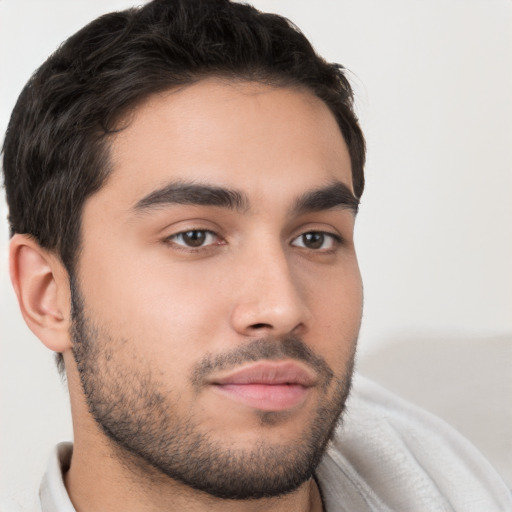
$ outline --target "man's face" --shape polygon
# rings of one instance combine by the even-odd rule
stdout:
[[[82,241],[74,306],[74,353],[90,412],[114,444],[142,464],[195,488],[226,498],[252,498],[286,493],[310,477],[338,420],[348,391],[362,304],[362,288],[353,242],[354,219],[350,157],[336,121],[324,103],[310,93],[296,89],[206,79],[194,85],[152,97],[127,118],[124,129],[114,136],[111,151],[112,173],[103,188],[86,201],[82,221]]]

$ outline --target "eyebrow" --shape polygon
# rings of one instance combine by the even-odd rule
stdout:
[[[293,213],[297,215],[309,212],[314,212],[326,210],[333,208],[339,208],[351,210],[356,215],[359,207],[359,199],[355,197],[353,193],[347,185],[340,181],[336,181],[325,187],[310,191],[298,198],[293,208]]]
[[[211,206],[220,207],[238,211],[244,211],[248,209],[249,203],[247,196],[241,192],[233,189],[208,185],[180,182],[174,182],[152,192],[137,202],[133,209],[137,212],[142,212],[163,206],[173,204],[181,204]]]
[[[173,182],[150,193],[138,201],[132,209],[136,212],[146,212],[162,206],[176,204],[210,206],[219,207],[241,212],[246,212],[250,205],[247,195],[239,190],[209,185],[184,182]],[[310,191],[299,197],[290,211],[295,215],[326,210],[338,207],[350,210],[355,214],[358,210],[359,202],[347,185],[340,181],[336,181],[327,186]]]

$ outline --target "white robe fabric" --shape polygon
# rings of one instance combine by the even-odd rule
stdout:
[[[441,420],[393,395],[374,383],[360,376],[356,376],[343,421],[316,472],[327,512],[512,512],[512,496],[503,481],[481,454],[464,438]],[[72,451],[71,443],[62,443],[56,447],[38,493],[12,499],[0,503],[0,512],[76,512],[63,484],[62,467],[68,467]]]
[[[348,402],[343,424],[334,439],[317,471],[317,476],[323,491],[327,512],[334,512],[386,512],[390,511],[419,512],[512,512],[512,495],[502,479],[474,446],[451,427],[435,416],[401,399],[365,378],[357,376],[354,383],[354,389]]]

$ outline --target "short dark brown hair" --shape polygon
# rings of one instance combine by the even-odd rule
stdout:
[[[114,132],[119,118],[149,95],[215,75],[259,81],[280,86],[304,86],[326,103],[335,116],[350,153],[355,194],[358,198],[363,193],[365,149],[364,138],[353,110],[352,90],[341,65],[328,63],[318,56],[304,35],[288,20],[278,15],[262,13],[248,5],[222,0],[155,0],[142,7],[104,15],[93,21],[67,40],[34,74],[24,88],[13,111],[5,138],[3,166],[11,233],[31,234],[40,245],[57,253],[70,272],[73,268],[80,242],[80,220],[84,200],[101,187],[109,173],[108,136]]]

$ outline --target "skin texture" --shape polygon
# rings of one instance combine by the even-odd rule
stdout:
[[[63,350],[71,396],[76,448],[65,483],[77,510],[320,510],[319,492],[310,474],[341,412],[349,384],[362,307],[362,287],[353,241],[354,211],[342,206],[297,211],[293,206],[306,194],[339,181],[352,191],[350,157],[335,120],[324,103],[305,90],[210,79],[185,88],[151,97],[127,117],[124,129],[112,137],[111,156],[113,171],[103,188],[86,201],[82,219],[82,243],[72,302],[61,275],[55,284],[61,335],[67,322],[75,339],[73,351],[71,338],[55,348]],[[290,362],[311,376],[312,382],[294,405],[269,412],[219,391],[214,382],[229,373],[263,361]],[[238,208],[161,202],[141,209],[136,206],[155,192],[176,183],[198,184],[239,191],[245,200]],[[176,474],[177,459],[182,469],[197,451],[208,456],[191,462],[206,467],[209,489],[196,490],[189,476]],[[245,472],[244,488],[255,482],[251,500],[221,499],[217,496],[244,498],[240,490],[214,491],[215,486]],[[263,497],[261,490],[277,480],[282,490],[271,490],[277,497]],[[73,320],[62,305],[73,302]],[[325,233],[313,244],[309,233]],[[197,247],[187,245],[193,238],[200,241]],[[284,477],[299,467],[291,480]],[[188,238],[181,233],[196,231]]]

